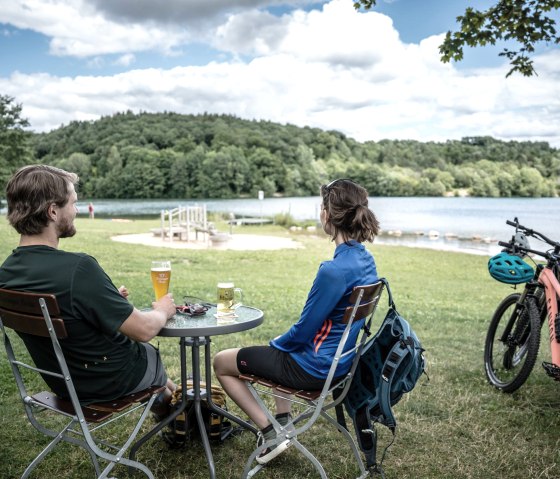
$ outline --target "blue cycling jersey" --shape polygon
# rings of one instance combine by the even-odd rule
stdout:
[[[346,325],[341,323],[345,309],[349,306],[349,297],[354,287],[376,282],[378,278],[374,258],[361,243],[351,240],[336,247],[333,260],[321,263],[299,320],[284,334],[270,342],[271,346],[289,353],[304,370],[313,376],[321,379],[326,378],[337,348]],[[362,318],[354,323],[344,350],[348,350],[354,346],[364,320]],[[353,354],[341,359],[336,372],[336,377],[347,373],[351,366]]]

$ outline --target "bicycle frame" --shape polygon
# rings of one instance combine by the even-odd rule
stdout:
[[[560,367],[560,343],[556,341],[556,335],[555,324],[558,313],[558,299],[560,299],[560,284],[553,272],[550,268],[546,267],[540,272],[538,282],[543,285],[545,292],[547,310],[550,345],[552,360],[553,364]]]

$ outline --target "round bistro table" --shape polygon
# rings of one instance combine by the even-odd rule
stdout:
[[[206,456],[211,479],[215,479],[216,475],[213,457],[202,413],[201,402],[205,400],[209,409],[231,420],[256,434],[257,430],[254,426],[225,410],[212,402],[211,395],[206,392],[211,390],[211,378],[212,374],[210,345],[212,336],[232,334],[255,328],[263,322],[264,314],[261,310],[247,306],[239,306],[235,311],[236,317],[232,318],[226,322],[216,318],[216,308],[213,304],[204,315],[191,317],[185,314],[178,313],[168,320],[166,324],[157,335],[161,337],[179,337],[181,380],[182,385],[181,402],[171,415],[166,418],[135,443],[130,452],[130,456],[133,460],[139,447],[170,423],[187,408],[188,400],[194,401],[195,413]],[[193,388],[187,391],[187,356],[186,351],[187,347],[191,347],[191,359]],[[204,351],[205,388],[201,388],[201,345]]]

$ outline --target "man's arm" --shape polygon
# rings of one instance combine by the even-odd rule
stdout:
[[[157,301],[152,303],[152,311],[141,311],[136,308],[134,308],[130,316],[124,321],[119,329],[120,332],[134,340],[142,342],[147,342],[154,338],[166,323],[167,319],[171,318],[176,313],[176,308],[171,294],[167,294]]]

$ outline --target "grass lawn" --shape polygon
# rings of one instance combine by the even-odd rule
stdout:
[[[486,257],[373,244],[369,246],[376,259],[379,273],[389,279],[400,313],[411,322],[427,351],[429,382],[425,379],[394,408],[399,426],[396,440],[386,457],[384,467],[388,478],[557,478],[560,474],[560,385],[547,377],[538,363],[526,384],[512,396],[499,393],[487,384],[482,367],[485,334],[493,309],[511,289],[492,280],[486,270]],[[265,322],[254,330],[213,339],[212,352],[229,347],[267,343],[270,338],[283,332],[297,319],[320,261],[331,258],[334,247],[325,237],[297,236],[306,249],[254,252],[177,250],[128,245],[111,241],[110,235],[141,233],[159,225],[157,220],[140,220],[124,223],[100,219],[77,219],[77,237],[61,241],[60,248],[70,251],[84,251],[96,257],[117,286],[127,285],[131,293],[130,300],[139,307],[149,306],[152,296],[149,272],[151,258],[172,260],[172,290],[177,301],[185,294],[214,300],[216,282],[231,279],[244,291],[244,302],[264,310]],[[3,349],[0,355],[0,478],[17,478],[47,441],[27,423]],[[208,478],[205,456],[199,442],[192,442],[185,450],[170,450],[158,437],[140,449],[139,459],[148,465],[158,479]],[[330,478],[348,479],[356,476],[358,469],[340,435],[319,422],[310,433],[299,438],[321,460]],[[48,478],[80,478],[94,477],[87,453],[64,444],[44,461],[33,477]],[[240,477],[245,461],[254,448],[254,437],[247,432],[212,448],[219,478]],[[319,475],[294,447],[256,476],[266,478],[313,478]],[[177,339],[158,338],[170,378],[179,378],[179,365]],[[3,219],[0,226],[0,258],[5,258],[17,244],[18,237]],[[286,231],[273,226],[236,228],[238,232],[287,235]],[[390,434],[379,427],[381,448],[390,441]],[[549,348],[544,340],[541,345],[541,360],[549,360]],[[114,470],[118,477],[126,476],[123,467]],[[383,308],[379,309],[378,320],[382,320]],[[236,411],[230,400],[227,406]]]

